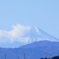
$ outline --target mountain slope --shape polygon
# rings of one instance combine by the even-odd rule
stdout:
[[[0,48],[0,59],[4,59],[6,54],[6,58],[9,59],[18,59],[18,55],[20,59],[23,59],[25,55],[25,59],[39,59],[43,57],[43,58],[48,57],[58,56],[59,54],[59,42],[55,42],[47,41],[38,41],[40,42],[36,42],[26,45],[22,46],[18,48],[12,48],[14,49],[10,48],[6,49],[8,48]]]
[[[29,26],[17,25],[19,26],[14,27],[14,29],[8,32],[4,31],[0,31],[0,34],[2,34],[0,37],[0,47],[10,48],[14,48],[24,45],[31,43],[45,40],[52,41],[59,41],[59,39],[56,38],[50,35],[41,29],[37,27],[33,27]]]

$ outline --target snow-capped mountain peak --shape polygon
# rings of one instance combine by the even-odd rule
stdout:
[[[15,26],[13,24],[13,29],[9,31],[6,31],[2,30],[4,31],[0,30],[0,47],[17,47],[28,44],[33,42],[45,40],[52,41],[58,41],[58,39],[48,34],[44,31],[37,27],[27,26],[21,25],[19,24]]]

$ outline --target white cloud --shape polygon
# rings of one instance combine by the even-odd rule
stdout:
[[[38,27],[35,27],[36,32],[40,34]]]
[[[12,30],[8,32],[11,37],[14,38],[18,38],[18,36],[22,36],[32,28],[30,26],[26,26],[18,24],[16,26],[12,25],[13,27],[13,29]]]
[[[7,32],[8,31],[0,30],[0,42],[6,42],[6,41],[9,41],[10,42],[18,41],[23,43],[27,43],[29,41],[29,37],[24,37],[24,36],[27,32],[31,30],[31,27],[30,26],[24,26],[24,25],[17,24],[17,25],[12,25],[13,29]],[[3,38],[3,37],[5,37]],[[6,38],[4,39],[4,38]]]

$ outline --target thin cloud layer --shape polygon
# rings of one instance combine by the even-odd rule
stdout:
[[[30,26],[26,26],[18,24],[16,25],[12,25],[13,29],[7,32],[8,31],[0,30],[0,42],[6,42],[7,41],[11,42],[18,41],[23,43],[27,43],[29,39],[28,37],[24,37],[24,36],[27,32],[31,30],[31,27]],[[5,39],[4,40],[4,38],[5,38]]]
[[[15,26],[16,25],[12,25],[13,29],[7,33],[11,36],[10,37],[14,38],[18,38],[19,36],[21,36],[19,37],[24,36],[24,34],[30,30],[32,28],[30,26],[26,26],[18,24]]]

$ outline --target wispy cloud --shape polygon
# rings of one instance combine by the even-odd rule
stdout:
[[[12,25],[13,29],[7,33],[11,36],[10,37],[14,38],[18,38],[20,35],[20,37],[23,36],[25,36],[23,35],[31,29],[31,27],[30,26],[26,26],[18,24],[16,25]]]
[[[23,43],[27,43],[29,39],[29,37],[24,37],[24,36],[27,32],[31,30],[31,27],[30,26],[26,26],[19,24],[15,25],[12,25],[12,27],[13,29],[7,32],[8,31],[0,30],[0,42],[4,42],[7,41],[11,42],[18,41]],[[5,38],[5,39],[4,40],[4,38]]]

